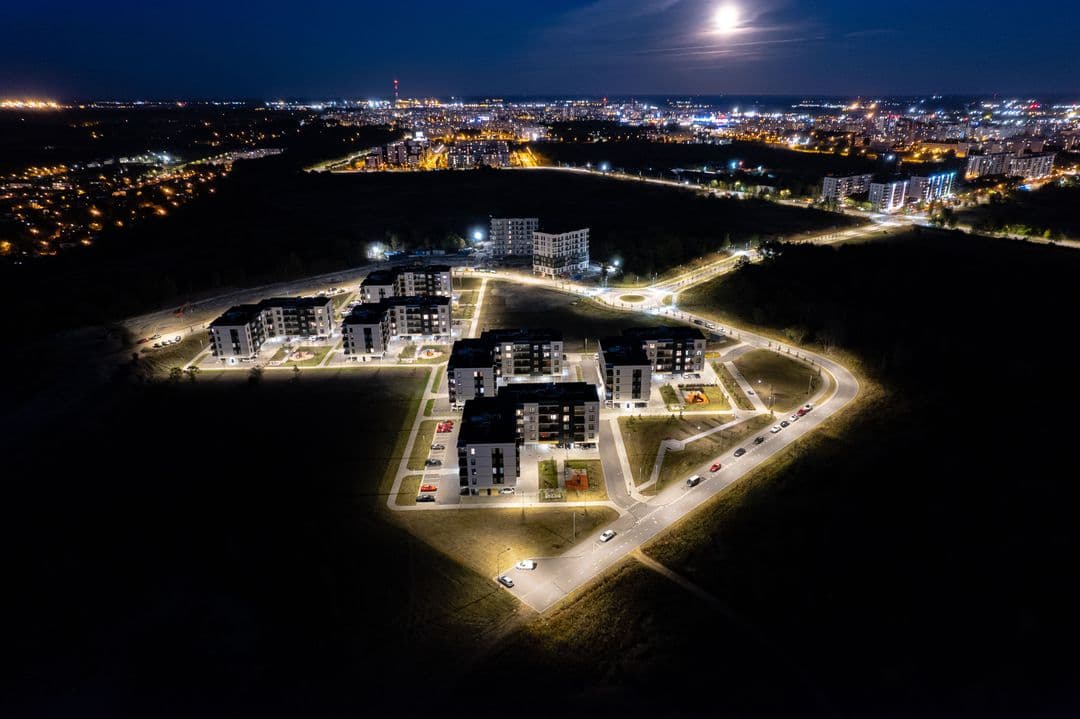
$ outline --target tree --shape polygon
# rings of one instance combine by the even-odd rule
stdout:
[[[253,366],[249,372],[248,381],[249,385],[256,385],[260,383],[263,375],[263,368],[259,366]]]
[[[202,370],[197,366],[189,366],[186,371],[190,382],[195,382],[200,371]]]
[[[294,384],[299,382],[301,378],[301,368],[297,365],[293,365],[293,373],[290,379]]]
[[[175,383],[179,381],[183,375],[183,370],[179,367],[172,367],[169,373],[169,377],[170,381]]]

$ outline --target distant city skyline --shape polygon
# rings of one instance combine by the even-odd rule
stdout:
[[[400,80],[401,96],[738,94],[779,95],[1080,94],[1080,84],[1069,63],[1061,62],[1080,23],[1080,5],[1055,7],[1051,22],[1018,22],[1015,2],[992,0],[974,4],[910,0],[899,15],[888,7],[847,0],[809,4],[785,0],[559,0],[530,4],[478,0],[462,11],[428,0],[404,4],[345,4],[316,0],[298,9],[291,2],[214,3],[198,0],[168,10],[132,0],[90,5],[69,0],[44,0],[0,8],[0,96],[75,98],[161,98],[392,97],[394,79]]]

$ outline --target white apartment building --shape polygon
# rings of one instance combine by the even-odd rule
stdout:
[[[872,183],[870,187],[869,200],[877,212],[891,213],[902,209],[906,201],[909,182],[905,180],[893,180],[888,182]]]
[[[822,199],[828,199],[841,200],[852,195],[868,192],[872,181],[872,174],[861,174],[848,176],[828,176],[823,179]]]
[[[276,338],[330,337],[333,331],[333,301],[325,297],[287,297],[267,299],[253,305],[242,305],[231,308],[210,324],[210,341],[213,354],[224,361],[230,358],[253,358],[267,339]]]
[[[450,298],[443,296],[415,296],[411,297],[391,297],[380,302],[358,305],[342,322],[342,333],[344,340],[344,354],[353,359],[384,352],[391,340],[399,337],[416,339],[447,337],[451,334]]]
[[[908,190],[908,198],[915,202],[931,202],[952,196],[956,172],[947,172],[924,176],[914,176],[910,178]]]
[[[539,218],[491,218],[489,235],[493,256],[531,256],[533,252],[533,233],[539,229]]]
[[[370,273],[360,284],[361,298],[364,303],[374,303],[392,297],[434,296],[450,296],[452,292],[451,270],[449,265],[408,265],[385,270],[377,270]]]
[[[564,277],[586,272],[589,264],[589,228],[554,234],[535,231],[533,235],[533,273],[548,277]]]
[[[605,402],[610,406],[624,406],[632,409],[635,402],[648,402],[651,390],[652,365],[640,342],[626,337],[604,338],[599,340],[599,359],[601,386]]]

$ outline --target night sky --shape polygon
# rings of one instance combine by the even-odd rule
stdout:
[[[13,0],[0,3],[0,97],[26,94],[51,98],[292,97],[386,97],[396,76],[406,96],[569,94],[614,95],[661,93],[808,94],[1038,93],[1080,91],[1073,43],[1080,25],[1080,2],[1024,3],[1007,0],[908,0],[888,3],[857,0],[504,0],[370,2],[202,0],[165,3],[142,0]]]

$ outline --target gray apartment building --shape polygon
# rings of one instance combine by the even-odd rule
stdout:
[[[623,331],[623,337],[639,342],[646,355],[655,373],[683,374],[687,372],[701,372],[704,367],[706,340],[700,330],[684,326],[674,327],[651,327],[629,328]]]
[[[516,256],[531,257],[533,250],[533,233],[539,229],[539,218],[491,218],[490,225],[489,238],[493,255],[498,257],[509,256]]]
[[[533,273],[547,277],[563,277],[576,275],[587,271],[589,263],[589,228],[560,233],[547,233],[537,231],[533,233]]]
[[[362,303],[373,303],[392,297],[433,296],[450,296],[452,291],[451,268],[447,265],[407,265],[384,270],[377,270],[370,273],[361,283],[360,287]]]
[[[449,401],[453,404],[477,398],[496,396],[497,382],[493,355],[494,349],[491,343],[483,339],[468,338],[455,341],[448,361],[447,376]]]
[[[254,358],[265,340],[273,338],[329,337],[333,330],[333,305],[331,299],[324,297],[286,297],[265,299],[256,304],[235,306],[211,323],[209,329],[211,346],[214,356],[226,362],[231,358]]]
[[[367,355],[382,353],[393,338],[429,338],[448,337],[451,333],[450,297],[446,296],[410,296],[388,298],[375,303],[357,305],[343,321],[344,354],[354,359]]]
[[[651,390],[652,363],[639,341],[624,336],[599,339],[599,358],[601,385],[605,402],[610,406],[620,405],[631,409],[635,402],[648,402]]]
[[[561,331],[544,328],[524,328],[520,329],[496,329],[483,332],[480,338],[492,347],[492,357],[497,377],[528,376],[558,376],[562,374],[563,364],[563,336]]]
[[[457,441],[459,480],[461,494],[486,492],[490,493],[493,488],[514,487],[520,474],[519,454],[518,449],[521,444],[516,431],[511,408],[503,401],[494,397],[483,397],[466,402]]]

